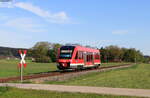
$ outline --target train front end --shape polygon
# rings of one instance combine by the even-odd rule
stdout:
[[[58,55],[57,64],[57,68],[61,70],[69,69],[70,67],[70,63],[72,62],[72,58],[75,47],[76,46],[62,46],[58,51]]]

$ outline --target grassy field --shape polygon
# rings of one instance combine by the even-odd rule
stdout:
[[[37,63],[29,61],[27,61],[27,66],[24,70],[24,75],[27,75],[35,73],[46,72],[53,71],[57,70],[56,65],[56,63]],[[18,68],[17,67],[19,60],[0,60],[0,78],[5,77],[19,76],[19,72],[20,73]],[[126,64],[124,63],[105,63],[101,65],[104,66],[110,66],[115,65]]]
[[[126,88],[137,88],[150,89],[150,64],[137,64],[139,65],[135,65],[129,68],[119,69],[103,72],[97,72],[89,74],[84,75],[76,78],[60,82],[56,81],[57,82],[49,82],[47,83],[54,84],[59,84],[70,85],[74,85],[91,86],[108,87]]]
[[[97,72],[89,74],[84,75],[76,78],[60,82],[57,81],[53,82],[47,82],[50,84],[57,84],[72,85],[91,86],[110,87],[130,88],[137,88],[150,89],[150,64],[139,64],[134,66],[130,68],[119,69],[103,72]],[[92,94],[72,93],[64,93],[48,91],[38,90],[28,90],[13,88],[0,87],[0,98],[137,98],[139,97],[120,96],[106,95]],[[19,75],[19,70],[18,72],[17,65],[18,61],[12,61],[0,60],[0,77],[16,76]],[[52,71],[57,69],[55,65],[55,63],[35,63],[28,61],[28,65],[24,72],[26,74],[30,74],[35,73]],[[110,66],[115,65],[126,64],[128,63],[106,63],[101,66]]]
[[[19,65],[17,65],[19,61],[15,60],[0,60],[0,78],[3,77],[20,76],[19,75],[19,69],[16,67]],[[37,73],[44,72],[53,71],[57,69],[56,66],[56,64],[54,63],[35,63],[28,61],[27,62],[27,66],[24,70],[24,75],[32,74],[33,73]]]
[[[137,97],[120,96],[106,95],[91,94],[75,93],[69,93],[63,92],[65,93],[57,92],[48,91],[38,90],[28,90],[22,89],[12,88],[0,87],[0,98],[139,98]]]
[[[111,62],[109,63],[102,63],[102,65],[100,66],[104,67],[111,66],[115,66],[125,64],[133,64],[128,62],[124,62],[116,63]]]

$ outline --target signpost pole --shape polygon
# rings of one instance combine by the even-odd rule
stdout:
[[[23,81],[23,66],[22,64],[20,70],[21,68],[21,84]]]

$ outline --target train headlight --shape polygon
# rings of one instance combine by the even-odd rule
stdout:
[[[67,67],[67,63],[62,63],[63,68],[64,67]]]

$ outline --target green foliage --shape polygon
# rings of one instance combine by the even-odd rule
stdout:
[[[56,62],[58,49],[62,46],[59,44],[53,44],[53,48],[49,50],[48,55],[50,57],[51,57],[52,62]]]
[[[101,58],[102,62],[109,62],[107,61],[111,62],[109,61],[114,62],[118,61],[117,62],[123,61],[128,62],[142,62],[144,61],[144,57],[142,53],[140,51],[133,48],[128,49],[126,48],[121,48],[117,46],[107,46],[109,47],[102,48],[100,49],[101,53]]]
[[[51,58],[47,56],[47,54],[50,48],[50,43],[46,42],[39,42],[37,43],[36,43],[32,49],[31,53],[35,60],[35,62],[37,62],[46,63],[51,62]]]
[[[108,59],[111,60],[116,61],[120,61],[122,58],[122,50],[117,46],[108,46],[109,47],[106,47],[107,52],[108,50]]]
[[[150,63],[150,56],[144,56],[144,61],[142,62],[146,63]]]
[[[50,47],[49,48],[49,43],[47,42],[39,42],[37,43],[36,43],[32,49],[32,53],[33,57],[38,58],[42,56],[46,56],[48,51]]]
[[[139,61],[137,62],[142,62],[144,58],[143,57],[142,53],[141,52],[136,50],[137,49],[132,48],[131,49],[127,49],[125,50],[124,48],[124,58],[123,56],[124,61],[132,62]]]
[[[57,56],[54,50],[55,49],[51,49],[51,51],[50,49],[47,55],[50,57],[51,57],[52,62],[56,62],[56,56]]]
[[[35,61],[35,62],[39,62],[43,63],[46,62],[44,63],[51,62],[56,62],[58,48],[62,45],[58,44],[53,44],[46,42],[38,42],[38,44],[37,42],[31,50],[33,50],[29,53],[34,57]]]

